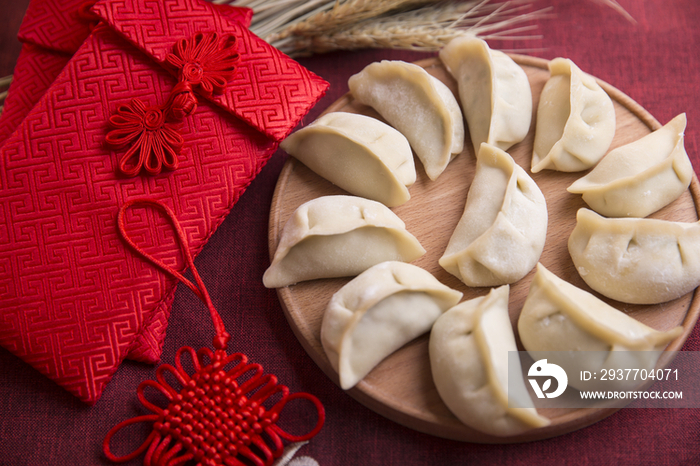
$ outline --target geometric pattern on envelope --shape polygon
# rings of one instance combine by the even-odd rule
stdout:
[[[80,8],[85,6],[85,0],[32,0],[26,12],[18,36],[24,43],[21,54],[15,67],[14,78],[0,118],[0,148],[43,95],[71,57],[88,36],[95,22],[78,13]],[[150,322],[143,326],[126,358],[149,363],[156,363],[160,358],[171,305],[175,291],[174,287],[168,298],[163,300],[158,310],[150,316]],[[252,19],[252,9],[212,4],[218,14],[227,20],[241,23],[244,27],[248,27]]]
[[[23,42],[42,46],[49,49],[69,54],[73,54],[81,45],[90,32],[90,23],[80,17],[80,8],[85,4],[85,0],[31,0],[24,17],[18,33],[19,39]]]
[[[150,106],[166,100],[176,80],[170,74],[104,24],[98,25],[0,152],[0,344],[87,403],[95,402],[142,330],[171,300],[174,282],[126,248],[116,232],[116,211],[126,201],[140,196],[161,200],[172,208],[183,227],[192,251],[197,254],[277,147],[278,142],[267,137],[255,126],[275,119],[241,107],[234,108],[219,100],[214,104],[199,96],[197,111],[181,123],[180,132],[185,140],[178,170],[153,177],[125,178],[117,175],[118,154],[104,148],[107,121],[116,107],[138,98]],[[166,221],[151,210],[133,209],[128,223],[131,236],[155,256],[179,270],[185,269]],[[246,37],[244,51],[255,56],[260,46],[269,58],[267,70],[274,64],[299,76],[299,69],[269,51],[270,46]],[[324,94],[328,83],[307,72],[306,111]],[[279,102],[288,98],[299,105],[284,117],[301,112],[301,99],[288,87],[274,98]],[[186,28],[179,22],[183,35],[190,34],[192,25],[217,26],[195,16]],[[249,57],[245,73],[258,72],[255,57]],[[214,15],[220,27],[237,30],[219,16]],[[271,132],[280,135],[293,129],[275,125]],[[167,3],[200,8],[197,1]],[[209,4],[203,18],[212,17]],[[299,122],[289,118],[287,127]],[[260,78],[255,85],[264,89]],[[128,5],[128,0],[113,3]]]
[[[8,95],[4,102],[3,110],[0,116],[0,147],[14,131],[55,79],[63,68],[70,58],[70,55],[59,52],[52,52],[35,45],[24,43],[15,66],[13,80],[8,91]]]
[[[176,0],[165,2],[155,2],[147,0],[128,0],[124,2],[99,1],[92,9],[116,31],[159,63],[164,64],[167,54],[172,51],[173,36],[190,37],[200,31],[214,30],[235,35],[238,39],[237,50],[241,57],[237,65],[237,72],[221,96],[213,96],[210,100],[247,121],[254,127],[273,139],[281,141],[295,128],[290,123],[298,120],[310,110],[307,96],[316,94],[327,87],[327,83],[249,31],[238,22],[222,21],[220,16],[212,15],[215,5],[197,0]]]

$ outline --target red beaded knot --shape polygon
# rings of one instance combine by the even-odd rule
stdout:
[[[145,452],[144,466],[175,466],[194,460],[201,466],[268,466],[283,453],[283,440],[298,442],[310,439],[319,432],[325,422],[325,410],[317,398],[307,393],[289,393],[288,387],[278,384],[275,375],[265,374],[261,365],[248,363],[247,356],[240,353],[228,355],[226,348],[230,338],[196,267],[184,233],[172,210],[160,201],[144,199],[127,201],[120,209],[117,219],[118,229],[126,243],[136,252],[187,286],[207,305],[215,330],[214,351],[204,347],[198,351],[186,346],[179,349],[175,358],[175,365],[163,364],[156,371],[156,380],[143,381],[136,391],[142,405],[153,413],[123,421],[109,431],[103,442],[103,449],[107,458],[115,462],[124,462],[135,458]],[[149,205],[163,211],[173,224],[176,239],[194,278],[194,283],[171,267],[140,248],[126,233],[126,209],[137,203]],[[281,412],[288,402],[300,398],[313,402],[318,414],[317,424],[309,433],[299,436],[289,434],[276,424]],[[110,439],[121,429],[139,422],[153,422],[153,430],[141,446],[131,453],[119,458],[110,451]],[[155,389],[169,401],[165,410],[146,399],[144,391],[149,387]],[[183,357],[186,353],[194,370],[191,376],[183,366]],[[169,374],[181,389],[176,389],[165,379]]]
[[[233,77],[240,57],[236,50],[237,45],[235,37],[231,36],[220,37],[217,33],[203,33],[199,32],[189,39],[183,39],[176,42],[171,53],[166,56],[166,66],[170,67],[177,73],[178,83],[174,86],[166,103],[161,106],[147,107],[138,99],[133,99],[129,105],[121,105],[110,119],[110,125],[113,129],[107,133],[106,143],[114,149],[122,149],[130,144],[134,144],[121,159],[119,165],[120,172],[127,176],[135,176],[143,170],[147,173],[153,175],[159,174],[163,168],[173,170],[178,166],[178,156],[184,143],[174,124],[192,114],[197,109],[197,99],[194,92],[198,92],[206,97],[223,92],[227,84]]]
[[[264,373],[261,365],[249,363],[245,355],[238,353],[229,355],[223,350],[212,351],[204,347],[197,352],[191,347],[183,347],[177,353],[175,366],[164,364],[156,370],[156,381],[148,380],[141,383],[137,390],[139,401],[154,414],[132,418],[119,424],[109,431],[103,443],[104,454],[111,460],[117,462],[129,461],[145,451],[144,466],[172,466],[192,460],[201,466],[244,465],[238,456],[257,466],[270,465],[283,454],[283,439],[296,442],[310,439],[320,431],[325,419],[324,409],[319,400],[307,393],[289,394],[288,387],[278,384],[276,376]],[[297,398],[304,398],[314,403],[319,415],[317,425],[307,435],[295,436],[284,431],[275,424],[286,403]],[[153,421],[153,431],[137,450],[125,456],[117,457],[110,450],[109,444],[113,435],[122,428],[143,421]],[[169,403],[165,410],[146,400],[144,390],[149,387],[154,388],[167,398]],[[195,372],[191,377],[183,368],[182,357],[185,353],[190,356]],[[166,373],[174,377],[181,387],[179,391],[165,380]],[[278,393],[282,396],[273,404],[268,401]]]

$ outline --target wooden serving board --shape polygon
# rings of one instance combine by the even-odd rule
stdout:
[[[454,417],[441,400],[432,381],[428,353],[428,335],[424,335],[406,345],[383,361],[356,386],[347,393],[379,414],[418,431],[456,440],[485,443],[510,443],[541,439],[563,434],[589,425],[612,414],[617,409],[539,409],[541,414],[551,419],[551,425],[513,437],[496,437],[473,430]],[[436,181],[430,181],[416,158],[417,182],[410,188],[411,200],[393,210],[405,223],[408,231],[415,235],[428,252],[413,263],[429,271],[443,283],[464,293],[464,300],[485,295],[489,288],[469,288],[439,266],[438,262],[464,209],[467,193],[475,172],[475,157],[467,130],[465,150],[454,159]],[[591,291],[576,272],[567,249],[568,238],[575,225],[575,212],[585,205],[580,196],[568,193],[565,189],[583,174],[545,170],[531,176],[540,187],[547,201],[549,220],[547,239],[540,261],[557,276],[586,290]],[[322,349],[320,331],[324,311],[332,295],[351,279],[345,278],[316,280],[278,289],[278,294],[290,325],[305,349],[328,377],[338,383],[338,378]],[[295,209],[303,203],[321,196],[347,193],[315,174],[291,156],[281,173],[272,202],[269,227],[269,245],[271,258],[276,250],[283,226]],[[679,350],[695,325],[700,311],[700,298],[691,293],[671,302],[648,306],[626,304],[604,299],[610,304],[653,328],[664,331],[680,324],[685,328],[683,334],[668,346],[668,350]],[[611,149],[638,139],[661,126],[657,120],[625,94],[604,82],[598,81],[614,101],[617,121],[616,132]],[[534,100],[531,129],[525,140],[508,150],[514,160],[529,173],[536,120],[535,115],[541,91],[549,75],[547,60],[524,56],[510,55],[528,74]],[[674,202],[650,217],[685,222],[698,221],[699,181],[694,177],[690,189]],[[514,329],[535,270],[511,287],[509,310]],[[374,110],[354,101],[352,95],[347,94],[328,107],[327,112],[341,111],[365,114],[381,119]],[[437,58],[416,62],[431,74],[441,80],[457,95],[456,83]]]

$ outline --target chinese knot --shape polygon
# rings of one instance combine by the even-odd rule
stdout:
[[[128,105],[120,105],[115,113],[109,120],[112,130],[107,133],[106,143],[115,150],[130,146],[127,152],[122,156],[118,165],[120,172],[127,176],[134,177],[143,170],[147,173],[153,175],[159,174],[163,168],[174,171],[178,165],[178,156],[184,143],[183,139],[179,133],[177,123],[194,112],[197,107],[196,91],[206,97],[223,92],[228,82],[234,75],[240,56],[237,52],[236,38],[232,36],[221,37],[216,33],[204,33],[200,32],[188,39],[183,39],[176,42],[171,53],[167,55],[165,66],[172,69],[178,77],[178,83],[174,86],[166,103],[159,106],[148,106],[139,99],[133,99]]]
[[[180,348],[176,354],[175,365],[163,364],[156,371],[156,380],[142,381],[137,390],[138,399],[152,414],[138,416],[121,422],[109,431],[103,442],[103,451],[108,459],[115,462],[126,462],[144,453],[144,466],[171,466],[180,465],[192,460],[199,466],[268,466],[283,454],[283,440],[294,442],[309,440],[319,432],[325,421],[325,409],[316,397],[307,393],[289,393],[288,387],[279,384],[275,375],[265,374],[261,365],[248,362],[247,357],[241,353],[227,354],[227,346],[230,338],[195,266],[183,232],[172,211],[157,200],[133,200],[123,205],[118,214],[118,226],[123,238],[135,251],[181,281],[197,295],[208,307],[216,333],[213,343],[215,351],[205,347],[197,351],[188,346]],[[133,242],[125,232],[125,211],[136,202],[156,207],[165,212],[173,224],[178,242],[194,278],[194,284],[172,268],[144,251]],[[280,414],[287,403],[296,399],[304,399],[314,404],[319,420],[309,433],[299,436],[288,433],[277,425]],[[110,449],[111,438],[121,429],[140,422],[153,422],[153,429],[142,445],[128,455],[116,456]],[[168,399],[168,408],[162,408],[147,400],[144,391],[150,386]],[[183,355],[189,355],[194,372],[191,376],[183,367]],[[179,384],[179,390],[166,380],[167,373]]]

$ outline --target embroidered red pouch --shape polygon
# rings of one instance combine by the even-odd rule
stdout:
[[[135,196],[157,199],[171,207],[182,222],[193,252],[198,252],[283,139],[325,92],[329,84],[249,32],[241,23],[227,19],[214,5],[198,0],[119,0],[101,0],[91,9],[101,20],[0,151],[0,343],[85,402],[94,403],[124,357],[141,347],[159,354],[160,346],[152,332],[165,324],[175,282],[125,249],[117,234],[115,216],[119,206]],[[111,148],[105,143],[115,114],[139,101],[147,109],[167,103],[182,80],[168,59],[178,41],[194,41],[198,33],[217,33],[219,38],[234,37],[238,56],[235,70],[221,95],[211,94],[195,85],[196,110],[178,122],[168,122],[181,137],[177,170],[126,177],[118,169],[127,148]],[[162,221],[145,213],[139,239],[153,255],[178,270],[185,268]]]
[[[14,70],[13,77],[0,119],[0,147],[4,143],[42,96],[97,23],[96,19],[89,10],[95,0],[31,0],[19,30],[18,37],[23,45]],[[226,5],[215,5],[226,18],[238,21],[246,27],[250,25],[253,13],[251,9]]]
[[[0,148],[47,90],[76,51],[97,24],[99,18],[88,9],[94,4],[94,0],[32,0],[23,19],[18,36],[24,44],[14,70],[14,76],[0,119]],[[150,323],[144,326],[127,358],[148,363],[158,363],[167,326],[167,321],[175,289],[170,294],[155,311]],[[221,15],[232,21],[237,21],[248,28],[252,19],[252,9],[213,4]]]

